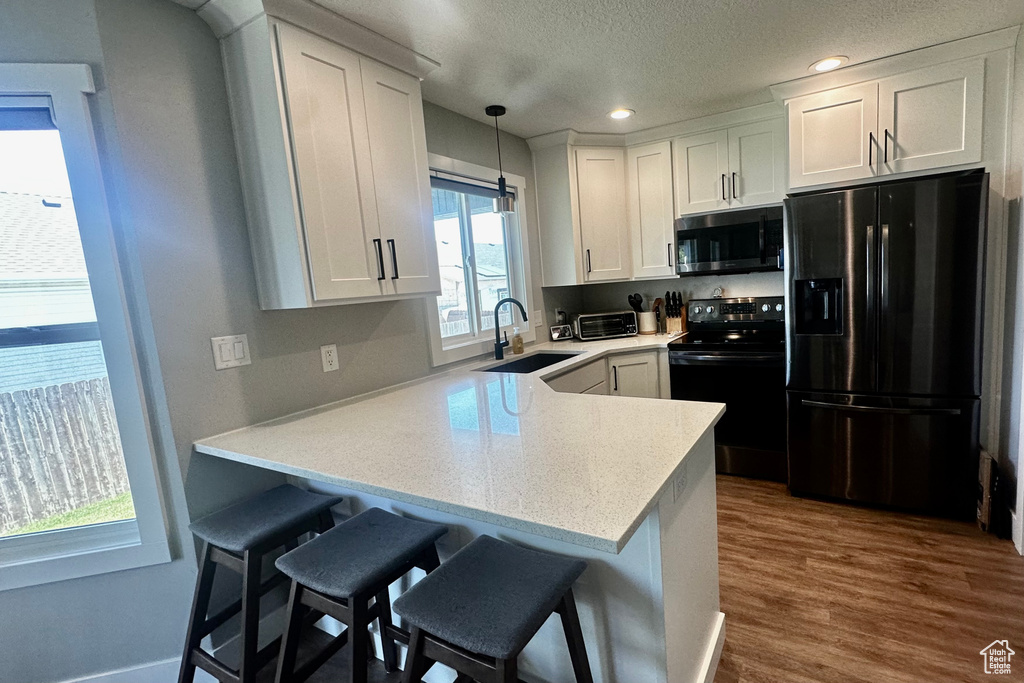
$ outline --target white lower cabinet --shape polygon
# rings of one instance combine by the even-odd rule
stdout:
[[[616,396],[624,396],[648,398],[660,398],[659,366],[657,350],[613,355],[608,358],[609,394]]]
[[[591,362],[579,367],[574,368],[553,378],[544,381],[553,389],[561,393],[594,393],[607,394],[606,381],[607,374],[604,359]]]

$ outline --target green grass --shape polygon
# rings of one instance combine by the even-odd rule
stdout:
[[[126,492],[118,496],[94,503],[38,521],[12,531],[5,535],[11,536],[87,525],[134,518],[135,514],[131,492]]]

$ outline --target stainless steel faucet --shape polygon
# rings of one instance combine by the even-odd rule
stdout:
[[[516,305],[520,311],[524,322],[528,320],[525,309],[521,302],[513,298],[505,298],[498,301],[494,309],[495,340],[495,360],[503,360],[503,348],[509,345],[506,331],[504,340],[502,342],[499,319],[499,309],[506,303],[511,303]]]

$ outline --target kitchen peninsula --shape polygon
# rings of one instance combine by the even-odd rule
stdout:
[[[577,598],[595,680],[611,683],[702,683],[712,681],[724,638],[724,618],[719,607],[713,428],[725,409],[721,404],[559,393],[544,381],[618,352],[664,349],[667,336],[581,344],[538,345],[539,352],[566,351],[575,355],[528,374],[485,372],[495,361],[477,364],[196,442],[195,452],[289,475],[317,489],[342,492],[354,512],[372,506],[447,524],[452,530],[440,546],[442,559],[483,533],[528,546],[587,559],[589,567],[577,586]],[[523,653],[519,666],[533,680],[561,683],[571,681],[560,626],[549,622]]]

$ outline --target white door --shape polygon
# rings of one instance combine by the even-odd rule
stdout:
[[[631,245],[634,278],[660,278],[675,275],[673,249],[674,245],[671,143],[665,141],[627,149],[627,166]]]
[[[730,204],[727,183],[729,171],[728,134],[727,129],[672,140],[675,177],[675,201],[677,216],[728,208]]]
[[[388,283],[394,294],[440,293],[440,286],[436,246],[434,238],[432,204],[421,94],[418,79],[365,58],[360,60],[374,182]]]
[[[612,395],[651,398],[659,398],[659,390],[657,352],[645,352],[612,356],[609,360],[609,377]]]
[[[728,130],[729,146],[729,176],[727,185],[733,206],[751,206],[779,202],[783,200],[785,193],[784,157],[785,153],[785,125],[782,118],[733,127]]]
[[[876,173],[879,161],[876,154],[882,150],[877,137],[878,107],[878,83],[873,82],[839,88],[794,99],[787,102],[788,114],[790,187],[794,188],[870,177]]]
[[[575,148],[577,172],[579,217],[584,276],[587,281],[626,279],[630,277],[629,235],[627,222],[626,199],[625,150],[621,148]]]
[[[984,75],[984,58],[969,61],[938,65],[879,81],[879,127],[882,138],[882,162],[886,172],[896,173],[978,162],[981,158]]]
[[[385,292],[377,251],[380,238],[358,56],[330,42],[283,24],[278,29],[284,96],[297,178],[297,186],[314,299],[322,300],[378,296]]]

